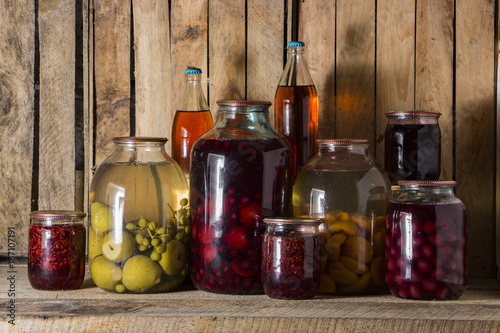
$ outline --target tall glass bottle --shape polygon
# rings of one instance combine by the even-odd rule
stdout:
[[[201,69],[193,67],[187,67],[185,71],[185,81],[184,90],[174,118],[172,133],[172,158],[179,164],[187,179],[189,181],[190,155],[192,144],[203,134],[213,127],[213,120],[202,89],[201,82]]]
[[[317,92],[307,67],[303,53],[305,44],[302,42],[289,42],[287,45],[288,59],[282,75],[275,95],[274,106],[275,110],[274,119],[274,125],[275,129],[286,137],[293,146],[295,154],[295,175],[300,169],[316,153],[316,143],[318,128],[318,99]]]

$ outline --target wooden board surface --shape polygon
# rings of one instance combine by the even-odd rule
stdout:
[[[0,253],[8,254],[8,228],[14,228],[16,235],[16,244],[12,249],[15,254],[27,253],[27,240],[31,202],[33,162],[34,98],[34,59],[35,36],[34,3],[30,0],[25,0],[14,2],[0,1],[0,50],[0,179],[0,192],[2,193],[0,201]]]
[[[494,332],[500,328],[500,291],[497,283],[491,283],[489,289],[485,282],[478,282],[484,289],[468,289],[457,301],[415,301],[399,299],[388,294],[375,296],[318,296],[312,300],[276,300],[263,295],[245,296],[221,295],[195,290],[187,284],[183,285],[180,291],[162,294],[126,295],[105,292],[93,285],[90,279],[86,279],[81,289],[73,291],[40,291],[32,289],[27,280],[26,265],[17,265],[16,286],[16,328],[25,331],[59,331],[78,332],[82,331],[107,332],[115,331],[128,332],[149,331],[208,332],[224,330],[234,332],[300,332],[353,331],[360,332],[397,331],[482,332]],[[9,328],[5,311],[0,316],[0,329]],[[0,297],[2,304],[10,299],[4,292]],[[0,274],[5,275],[6,266],[0,266]]]
[[[38,11],[38,21],[40,60],[40,96],[39,129],[39,178],[38,209],[56,209],[71,210],[75,209],[75,42],[75,3],[62,0],[45,0],[39,2]]]
[[[495,219],[494,182],[495,166],[494,162],[495,148],[494,140],[495,134],[494,93],[494,61],[495,57],[494,46],[494,30],[486,28],[493,26],[495,3],[483,1],[475,3],[465,0],[456,0],[456,129],[456,167],[457,195],[462,199],[466,206],[469,214],[468,232],[469,247],[468,256],[469,270],[471,277],[490,276],[495,273],[494,264],[494,245],[495,238],[494,225],[488,222]]]

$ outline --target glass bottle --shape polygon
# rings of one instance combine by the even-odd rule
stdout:
[[[238,294],[250,294],[263,293],[261,278],[261,264],[262,238],[265,228],[262,218],[267,217],[291,215],[291,200],[293,176],[293,151],[288,142],[281,135],[274,131],[269,122],[268,111],[271,102],[245,101],[218,101],[219,109],[216,125],[211,130],[200,137],[195,144],[192,151],[190,192],[193,223],[191,280],[198,289],[219,293]]]
[[[386,240],[388,247],[386,251],[386,279],[389,289],[394,296],[407,299],[424,299],[451,300],[459,298],[467,285],[467,254],[466,249],[467,227],[467,217],[464,204],[454,195],[454,188],[457,184],[453,181],[399,181],[397,186],[393,186],[391,197],[386,218],[387,228]]]
[[[267,296],[274,298],[303,299],[313,299],[319,290],[320,274],[320,242],[318,225],[322,222],[317,219],[285,218],[265,218],[266,228],[263,241],[262,268],[262,278],[264,290]]]
[[[52,210],[30,212],[29,243],[28,266],[28,276],[31,286],[36,289],[45,290],[69,290],[78,289],[84,280],[85,272],[85,245],[86,233],[84,223],[85,213],[74,211]]]
[[[441,114],[436,112],[417,110],[409,111],[395,111],[386,113],[388,120],[387,126],[385,132],[385,169],[390,179],[393,185],[399,180],[438,180],[440,176],[441,160],[441,132],[439,127],[438,120]]]
[[[317,140],[319,151],[301,170],[296,179],[293,192],[293,212],[295,217],[309,217],[321,219],[320,234],[322,247],[320,293],[355,294],[365,294],[378,292],[385,288],[384,256],[385,252],[385,217],[391,183],[382,168],[368,152],[369,141],[365,140],[337,140]]]
[[[275,95],[274,106],[274,126],[277,131],[285,136],[293,146],[295,157],[295,175],[300,169],[316,152],[316,141],[318,130],[318,112],[319,104],[317,92],[307,67],[303,53],[305,44],[302,42],[289,42],[287,45],[288,58]]]
[[[181,169],[165,152],[166,138],[131,137],[113,138],[114,150],[99,166],[92,180],[90,191],[90,215],[88,256],[90,272],[93,280],[100,288],[106,291],[124,293],[155,293],[173,290],[182,283],[188,273],[188,263],[190,232],[190,217],[187,182]]]
[[[178,163],[187,179],[189,183],[190,154],[192,146],[198,137],[213,127],[213,120],[201,86],[201,69],[193,67],[187,67],[185,71],[184,84],[184,88],[183,93],[175,115],[172,130],[172,157]]]

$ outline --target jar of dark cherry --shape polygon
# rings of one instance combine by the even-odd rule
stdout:
[[[395,111],[386,113],[388,122],[385,132],[385,169],[390,179],[393,185],[399,180],[438,180],[440,175],[441,161],[441,132],[438,123],[438,119],[441,114],[437,112],[415,110],[411,111]]]
[[[454,194],[455,181],[399,181],[397,186],[393,186],[392,198],[389,204],[386,220],[387,233],[386,238],[386,281],[390,291],[394,296],[411,299],[440,300],[448,300],[457,299],[464,291],[467,281],[466,247],[467,227],[467,217],[464,204]]]
[[[262,252],[262,280],[265,293],[271,298],[296,299],[311,299],[318,293],[320,278],[320,249],[319,226],[322,221],[315,219],[295,218],[291,219],[283,218],[265,218],[266,230],[264,234]]]
[[[28,275],[31,286],[36,289],[45,290],[67,290],[78,289],[84,280],[85,270],[85,245],[86,233],[83,220],[87,214],[81,212],[56,210],[32,211],[30,215],[31,220],[29,231]]]

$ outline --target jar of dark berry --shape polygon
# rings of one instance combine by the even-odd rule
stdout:
[[[193,226],[192,231],[192,261],[191,278],[195,286],[199,289],[212,292],[235,294],[250,294],[263,293],[261,278],[261,262],[262,238],[265,227],[263,221],[263,217],[290,216],[294,158],[292,148],[283,136],[274,131],[269,122],[268,109],[270,102],[247,101],[218,101],[219,109],[215,126],[196,141],[192,149],[190,179],[190,197]]]
[[[31,220],[29,231],[28,276],[31,286],[36,289],[45,290],[69,290],[78,289],[84,280],[85,272],[85,245],[86,233],[83,220],[87,214],[81,212],[57,210],[32,211],[30,215]]]
[[[418,110],[410,111],[395,111],[386,113],[388,122],[385,132],[385,169],[390,179],[393,185],[399,180],[438,180],[440,176],[441,160],[441,133],[438,120],[441,114],[437,112]]]
[[[410,299],[441,300],[450,300],[457,299],[464,291],[467,281],[466,247],[467,229],[467,217],[464,204],[454,194],[455,181],[399,181],[398,186],[394,186],[392,192],[392,198],[389,205],[386,220],[387,233],[386,238],[386,279],[389,289],[394,296]]]
[[[313,299],[319,290],[320,274],[320,250],[319,225],[321,221],[317,219],[285,218],[265,218],[266,230],[263,241],[262,258],[262,278],[264,290],[267,296],[272,298],[295,299]]]

